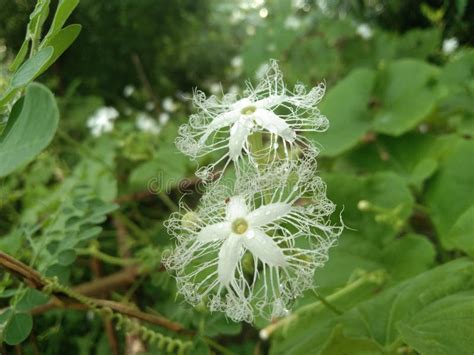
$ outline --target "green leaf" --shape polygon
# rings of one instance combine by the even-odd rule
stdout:
[[[474,351],[474,339],[471,334],[474,328],[474,291],[471,290],[446,297],[438,301],[434,302],[425,308],[409,321],[398,324],[398,329],[404,342],[408,344],[420,353],[425,354],[441,355],[448,354],[472,354]]]
[[[7,175],[16,169],[34,159],[51,141],[57,128],[59,117],[59,112],[53,94],[44,86],[40,84],[34,83],[27,87],[25,98],[16,103],[13,109],[6,128],[0,137],[0,177]]]
[[[367,339],[353,339],[346,337],[343,333],[343,327],[340,325],[335,327],[327,342],[324,347],[321,351],[321,354],[326,355],[342,354],[361,355],[370,355],[383,354],[382,350],[374,341]]]
[[[9,320],[13,314],[14,310],[10,307],[3,309],[2,310],[0,314],[0,330],[5,327],[6,324]]]
[[[34,38],[39,38],[41,31],[43,25],[47,18],[49,14],[49,10],[50,0],[39,0],[36,5],[33,11],[30,15],[30,20],[27,27],[28,36]]]
[[[389,273],[392,279],[401,280],[414,276],[428,269],[433,266],[436,254],[434,246],[425,236],[413,234],[408,234],[399,239],[395,239],[384,247],[380,261],[381,265],[380,267],[384,266]]]
[[[437,99],[436,84],[436,80],[438,72],[437,68],[424,62],[410,59],[403,59],[390,64],[379,73],[377,78],[381,93],[380,99],[381,108],[375,107],[374,129],[379,132],[391,135],[398,136],[412,129],[422,121],[427,118],[434,108]]]
[[[344,160],[337,162],[345,172],[349,168],[355,172],[372,173],[379,171],[392,171],[404,179],[406,183],[420,191],[421,191],[427,179],[435,173],[443,156],[459,143],[459,137],[452,135],[437,136],[429,134],[423,134],[411,132],[399,137],[379,136],[374,144],[369,144],[362,146],[343,157]]]
[[[270,352],[271,355],[280,355],[319,354],[321,350],[325,347],[326,343],[331,336],[339,318],[339,315],[319,301],[303,306],[290,315],[272,336]],[[369,297],[380,288],[380,272],[375,272],[371,274],[364,274],[332,295],[326,296],[326,300],[330,300],[331,305],[343,312],[350,310],[356,305]]]
[[[425,199],[435,226],[439,237],[444,247],[450,249],[466,246],[472,251],[469,247],[469,234],[465,234],[462,230],[469,225],[465,218],[469,218],[469,214],[462,218],[455,230],[451,232],[458,221],[474,204],[474,191],[473,187],[474,175],[474,170],[472,167],[472,159],[474,155],[474,141],[464,140],[459,140],[451,146],[451,152],[445,155],[444,159],[441,163],[439,172],[433,178],[428,185]]]
[[[474,315],[472,304],[472,294],[474,290],[474,262],[464,259],[460,259],[443,265],[419,275],[381,293],[371,300],[362,303],[340,318],[340,322],[344,325],[344,334],[350,338],[371,339],[376,341],[387,350],[391,349],[399,343],[401,335],[398,329],[404,329],[406,337],[401,337],[410,346],[414,347],[418,346],[418,342],[411,343],[412,338],[408,336],[410,329],[437,329],[436,323],[442,323],[446,321],[458,329],[464,326],[468,329],[473,329]],[[441,347],[450,347],[453,341],[459,342],[463,348],[462,352],[456,351],[452,353],[466,354],[474,352],[474,338],[463,336],[464,330],[450,337],[435,336],[436,340]],[[467,294],[471,294],[471,302],[465,302]],[[433,331],[430,336],[428,332],[425,339],[434,335],[437,331]],[[457,316],[464,311],[464,317]]]
[[[154,192],[165,192],[170,189],[177,186],[186,174],[186,168],[185,157],[172,147],[167,147],[159,150],[158,157],[153,160],[144,163],[138,166],[132,173],[130,177],[130,184],[141,190],[149,189]]]
[[[1,109],[12,100],[14,99],[19,89],[14,89],[10,87],[7,90],[2,96],[0,99],[0,109]]]
[[[39,74],[40,74],[47,70],[64,52],[76,39],[80,33],[82,26],[78,24],[73,24],[63,29],[58,32],[45,43],[46,46],[50,46],[54,48],[54,53],[50,58],[42,67]]]
[[[60,0],[58,5],[50,28],[45,38],[46,39],[57,34],[61,30],[65,23],[79,3],[79,0]]]
[[[26,57],[29,47],[29,40],[25,39],[17,55],[14,60],[9,67],[10,72],[15,72],[18,68],[24,61]]]
[[[377,215],[385,215],[399,218],[403,223],[411,214],[414,202],[413,197],[404,180],[399,176],[390,172],[380,172],[368,176],[360,177],[352,174],[342,173],[324,174],[323,178],[326,182],[328,187],[328,197],[339,206],[344,206],[343,216],[344,222],[347,226],[357,230],[358,234],[362,235],[366,238],[379,241],[390,240],[398,231],[391,222],[395,221],[376,221]],[[357,206],[362,199],[366,201],[379,210],[367,211],[361,211]]]
[[[67,267],[59,264],[59,262],[48,267],[45,273],[46,277],[57,277],[60,283],[67,283],[70,276],[71,272],[70,268]]]
[[[4,341],[9,345],[15,345],[19,344],[25,340],[29,335],[32,329],[33,325],[33,320],[31,315],[27,313],[14,313],[7,324],[5,328],[3,333]]]
[[[47,47],[42,49],[23,63],[20,68],[16,71],[12,78],[11,83],[12,88],[20,88],[25,86],[35,79],[41,72],[43,67],[50,59],[53,56],[54,50],[52,47]]]
[[[68,250],[65,250],[61,251],[58,255],[58,263],[64,266],[68,266],[72,264],[75,261],[76,257],[76,253],[73,248]]]
[[[321,155],[334,156],[346,151],[356,145],[369,129],[371,124],[370,116],[368,106],[374,85],[375,75],[374,71],[366,69],[356,69],[329,91],[327,95],[323,100],[320,106],[321,112],[329,118],[330,125],[327,132],[310,134],[310,137],[316,144],[321,146]]]
[[[49,300],[49,296],[37,290],[29,288],[26,291],[18,302],[15,306],[15,310],[18,311],[28,312],[35,307],[44,304]]]
[[[455,248],[462,250],[468,254],[474,257],[474,205],[469,208],[462,214],[460,216],[455,223],[448,234],[446,239],[453,244]]]

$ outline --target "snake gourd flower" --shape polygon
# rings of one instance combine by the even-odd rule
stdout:
[[[207,303],[209,309],[222,311],[233,320],[252,322],[256,314],[269,318],[284,315],[291,303],[305,290],[312,287],[314,271],[327,260],[329,248],[334,244],[342,230],[341,226],[331,224],[329,217],[336,207],[326,198],[324,182],[315,175],[316,166],[314,158],[307,158],[297,161],[279,161],[269,164],[260,173],[248,172],[238,177],[231,187],[217,181],[209,187],[196,210],[192,211],[183,205],[181,211],[173,214],[167,223],[168,232],[176,238],[176,248],[163,259],[165,266],[175,275],[180,293],[192,304]]]
[[[221,152],[221,158],[198,171],[198,177],[205,178],[212,172],[216,166],[225,161],[225,167],[232,162],[238,169],[240,160],[246,155],[251,162],[256,163],[259,157],[266,157],[267,161],[275,159],[279,155],[289,158],[294,148],[308,147],[313,148],[310,142],[304,137],[303,132],[321,132],[326,130],[328,126],[328,120],[319,112],[317,105],[325,93],[325,87],[322,83],[308,91],[303,84],[297,84],[291,92],[283,81],[283,76],[276,61],[271,61],[261,80],[255,87],[249,82],[242,98],[233,93],[229,93],[221,99],[214,95],[208,98],[202,91],[195,91],[193,99],[197,112],[191,116],[188,123],[181,126],[176,141],[177,147],[185,154],[195,159],[203,156],[212,152]],[[261,149],[251,148],[250,137],[256,133],[265,135],[266,143]]]

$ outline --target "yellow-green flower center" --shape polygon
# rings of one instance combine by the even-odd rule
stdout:
[[[232,230],[235,234],[239,234],[240,235],[245,233],[248,229],[248,225],[247,221],[243,218],[236,218],[232,223]]]
[[[241,109],[241,113],[244,115],[249,115],[255,112],[257,108],[255,106],[251,105],[249,106],[247,106]]]

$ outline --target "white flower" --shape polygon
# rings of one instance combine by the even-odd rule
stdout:
[[[136,127],[140,130],[154,135],[158,135],[161,131],[161,127],[158,124],[155,119],[144,113],[140,113],[137,117],[136,122]]]
[[[160,125],[164,126],[169,121],[170,117],[170,115],[168,113],[164,112],[162,113],[160,113],[159,117],[159,121]]]
[[[135,87],[132,85],[126,85],[124,88],[123,93],[125,97],[130,97],[135,91]]]
[[[366,40],[370,39],[373,35],[373,32],[369,25],[365,23],[358,25],[356,29],[356,33],[365,40]]]
[[[104,133],[111,132],[113,129],[115,120],[119,115],[118,111],[112,107],[102,107],[97,110],[87,121],[87,126],[91,131],[92,135],[98,137]]]
[[[162,102],[162,107],[165,111],[170,112],[174,112],[176,109],[177,108],[175,103],[173,99],[170,97],[166,97]]]
[[[227,94],[221,100],[214,96],[207,98],[203,92],[197,90],[194,95],[194,105],[198,108],[198,113],[191,115],[189,123],[180,127],[179,135],[176,141],[178,148],[184,153],[194,158],[202,156],[213,151],[223,151],[222,158],[210,166],[203,169],[208,173],[220,162],[227,159],[227,165],[231,160],[236,164],[245,152],[254,164],[256,156],[265,156],[269,160],[275,157],[280,152],[289,158],[291,149],[301,146],[309,146],[307,139],[298,133],[309,131],[325,131],[328,126],[328,121],[318,110],[317,106],[323,95],[326,88],[322,84],[313,88],[308,92],[302,84],[297,84],[292,92],[285,87],[282,75],[275,61],[271,61],[269,67],[259,84],[255,88],[249,83],[242,99],[233,94]],[[267,138],[266,145],[256,152],[251,150],[249,138],[253,133],[261,133]]]
[[[231,62],[231,66],[237,69],[242,67],[243,61],[243,60],[241,56],[236,56],[232,58]]]
[[[285,19],[284,26],[285,28],[293,30],[296,30],[300,28],[302,23],[300,19],[294,15],[290,15]]]
[[[459,44],[457,38],[453,37],[452,38],[446,39],[443,42],[442,46],[442,50],[444,54],[448,55],[452,53],[458,48]]]
[[[145,108],[147,111],[151,111],[155,109],[156,106],[154,102],[150,101],[145,104]]]
[[[177,248],[163,258],[164,265],[175,275],[180,293],[193,305],[205,301],[211,310],[224,311],[232,320],[252,322],[256,312],[267,318],[285,315],[289,311],[285,308],[306,289],[313,287],[313,276],[315,269],[323,265],[328,257],[328,250],[342,230],[342,226],[330,225],[329,217],[336,207],[325,197],[325,185],[315,174],[315,160],[309,159],[298,162],[285,160],[270,165],[260,174],[245,174],[239,177],[232,188],[225,184],[215,182],[203,197],[197,210],[193,212],[183,207],[184,211],[173,214],[167,222],[168,231],[177,238]]]
[[[219,95],[222,91],[222,87],[220,83],[214,82],[210,84],[209,85],[209,91],[214,95]]]

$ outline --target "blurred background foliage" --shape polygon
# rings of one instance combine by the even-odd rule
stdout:
[[[54,91],[60,104],[61,118],[55,140],[34,162],[0,181],[0,249],[71,286],[120,271],[131,263],[138,263],[142,271],[132,284],[101,296],[132,303],[153,314],[160,314],[199,332],[191,353],[352,354],[472,354],[474,350],[474,188],[474,50],[474,2],[465,0],[397,1],[248,0],[234,1],[200,0],[82,0],[69,21],[84,26],[78,40],[40,80]],[[164,248],[171,243],[162,225],[185,189],[187,201],[195,205],[199,193],[193,173],[197,165],[178,153],[173,143],[179,127],[193,110],[188,99],[196,86],[216,96],[229,91],[242,92],[246,78],[257,81],[270,57],[278,60],[289,86],[299,81],[312,86],[324,80],[328,90],[319,108],[330,119],[330,130],[310,136],[321,149],[319,170],[327,184],[329,197],[341,208],[347,228],[325,267],[314,276],[317,294],[310,292],[297,302],[289,316],[271,326],[259,318],[254,326],[233,323],[220,314],[210,314],[203,306],[195,309],[176,298],[176,287],[171,277],[160,269],[159,260]],[[35,316],[33,334],[20,346],[25,353],[55,354],[66,348],[77,354],[121,353],[134,342],[154,354],[158,350],[139,340],[105,329],[100,318],[90,312],[54,310]],[[22,43],[28,18],[36,2],[30,0],[0,0],[0,91],[10,77],[7,69]],[[10,275],[0,275],[0,306],[14,305],[24,313],[45,302],[37,295],[25,302],[25,292]],[[104,105],[117,108],[107,127],[96,126]],[[321,305],[320,294],[332,302],[332,308]],[[263,328],[270,339],[263,342],[257,334]],[[2,344],[2,354],[15,348]]]

